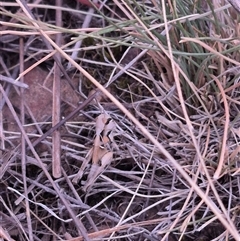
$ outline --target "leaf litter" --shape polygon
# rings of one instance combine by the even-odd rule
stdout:
[[[62,4],[40,1],[25,6],[23,0],[13,3],[6,1],[0,6],[2,26],[0,68],[1,92],[0,135],[1,140],[0,161],[0,238],[7,240],[168,240],[239,240],[239,99],[238,36],[234,9],[217,1],[210,3],[206,1],[178,1],[178,6],[173,6],[171,1],[149,2],[131,2],[97,3],[98,9],[88,11],[90,2],[86,5],[66,0]],[[60,166],[61,176],[57,178],[52,174],[54,137],[55,130],[60,133]],[[57,93],[51,86],[57,77],[53,62],[58,62],[61,73],[60,105],[52,108],[53,96]],[[61,33],[61,61],[55,57],[47,36],[54,40],[56,33]],[[61,122],[54,130],[52,124],[55,108],[61,108]],[[55,14],[60,8],[62,12],[62,28],[56,21]],[[66,53],[74,57],[76,65],[68,59]],[[28,11],[28,7],[34,12],[33,17]],[[45,32],[38,32],[37,25]],[[148,137],[154,136],[155,143]],[[88,71],[89,77],[82,68]]]

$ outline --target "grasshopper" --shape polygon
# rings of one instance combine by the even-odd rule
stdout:
[[[96,135],[94,141],[93,147],[89,151],[86,156],[85,161],[83,162],[79,171],[73,179],[73,183],[77,183],[81,179],[86,168],[91,161],[92,161],[90,170],[86,181],[82,189],[85,192],[92,186],[98,177],[107,167],[111,162],[113,158],[113,153],[110,149],[110,145],[113,140],[113,132],[116,126],[115,122],[111,118],[108,114],[105,113],[98,116],[96,120]]]

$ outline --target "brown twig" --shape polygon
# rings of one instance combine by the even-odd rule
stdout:
[[[59,66],[55,62],[54,67],[54,71],[53,92],[53,99],[52,120],[52,125],[55,126],[62,119],[60,118],[61,112],[60,114],[61,108],[61,71]],[[59,130],[58,129],[53,132],[52,139],[52,171],[54,178],[60,178],[61,176],[61,135]],[[62,10],[58,8],[56,10],[56,26],[61,27],[62,25]],[[59,34],[56,34],[56,42],[60,47],[61,45],[62,37],[61,33],[57,33]],[[56,59],[61,63],[61,55],[57,52],[55,55]],[[62,0],[57,0],[55,4],[59,7],[62,6]]]

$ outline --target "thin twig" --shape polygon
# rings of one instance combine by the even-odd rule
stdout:
[[[15,80],[9,77],[4,76],[0,74],[0,80],[2,81],[6,81],[4,82],[10,83],[18,87],[25,88],[29,88],[27,84],[19,82],[20,81],[15,81]]]
[[[58,123],[60,122],[61,118],[61,112],[60,114],[61,108],[61,73],[59,65],[58,66],[55,62],[54,67],[54,71],[53,92],[53,98],[52,119],[52,126],[54,126]],[[57,129],[53,132],[52,139],[52,155],[53,159],[52,164],[52,169],[53,177],[58,178],[62,177],[61,176],[61,136],[60,131],[61,130]],[[60,9],[56,9],[56,26],[61,27],[62,25],[62,12]],[[57,33],[59,34],[56,34],[56,44],[61,47],[62,37],[61,33]],[[55,54],[56,60],[57,58],[60,64],[61,62],[61,55],[58,53]],[[62,6],[62,0],[57,0],[56,3],[57,6]]]

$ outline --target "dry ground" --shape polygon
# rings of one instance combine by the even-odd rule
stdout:
[[[70,241],[85,240],[167,240],[171,241],[204,240],[239,240],[239,193],[240,185],[239,172],[240,110],[239,93],[239,15],[226,1],[169,1],[98,1],[93,9],[90,2],[65,0],[49,1],[38,0],[28,1],[0,1],[0,111],[0,240],[66,240]]]

